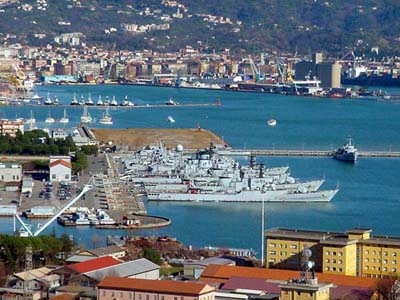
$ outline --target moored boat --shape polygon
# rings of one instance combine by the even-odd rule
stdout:
[[[357,148],[355,148],[353,144],[352,139],[349,138],[345,144],[341,147],[337,149],[333,152],[333,157],[338,160],[355,163],[357,161],[358,157],[358,152]]]

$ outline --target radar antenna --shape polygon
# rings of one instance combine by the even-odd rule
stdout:
[[[301,263],[302,269],[300,280],[305,283],[310,284],[312,281],[312,279],[315,279],[314,271],[311,269],[314,267],[315,263],[309,259],[312,257],[312,252],[309,247],[305,246],[302,252],[302,259]]]

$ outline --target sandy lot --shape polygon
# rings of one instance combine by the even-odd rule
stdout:
[[[168,147],[174,147],[178,144],[182,144],[186,149],[197,149],[209,147],[211,142],[218,144],[222,144],[222,139],[211,131],[203,129],[174,129],[129,128],[125,129],[91,129],[95,135],[97,140],[106,143],[110,141],[117,145],[127,145],[134,149],[140,148],[149,145],[153,145],[160,141],[164,143]]]

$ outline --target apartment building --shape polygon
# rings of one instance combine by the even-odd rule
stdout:
[[[396,276],[400,275],[400,238],[388,237],[371,236],[372,229],[352,229],[343,233],[331,232],[283,229],[277,229],[270,229],[265,232],[267,242],[266,247],[266,264],[267,268],[274,268],[298,270],[301,268],[301,258],[304,247],[310,248],[312,252],[312,259],[315,263],[315,271],[330,274],[339,274],[343,275],[373,277]]]
[[[115,299],[124,300],[129,300],[133,299],[140,300],[215,300],[215,289],[207,284],[204,284],[189,282],[166,280],[155,280],[112,277],[107,277],[98,284],[97,297],[98,300],[111,300]]]

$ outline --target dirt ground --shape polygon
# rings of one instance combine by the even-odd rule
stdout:
[[[222,144],[223,142],[221,138],[209,130],[201,129],[180,129],[136,128],[129,128],[125,129],[91,129],[99,142],[107,143],[111,140],[113,144],[120,145],[126,145],[133,149],[137,149],[149,145],[153,145],[161,141],[168,147],[172,148],[181,143],[186,149],[199,149],[209,147],[211,142],[215,144]]]

